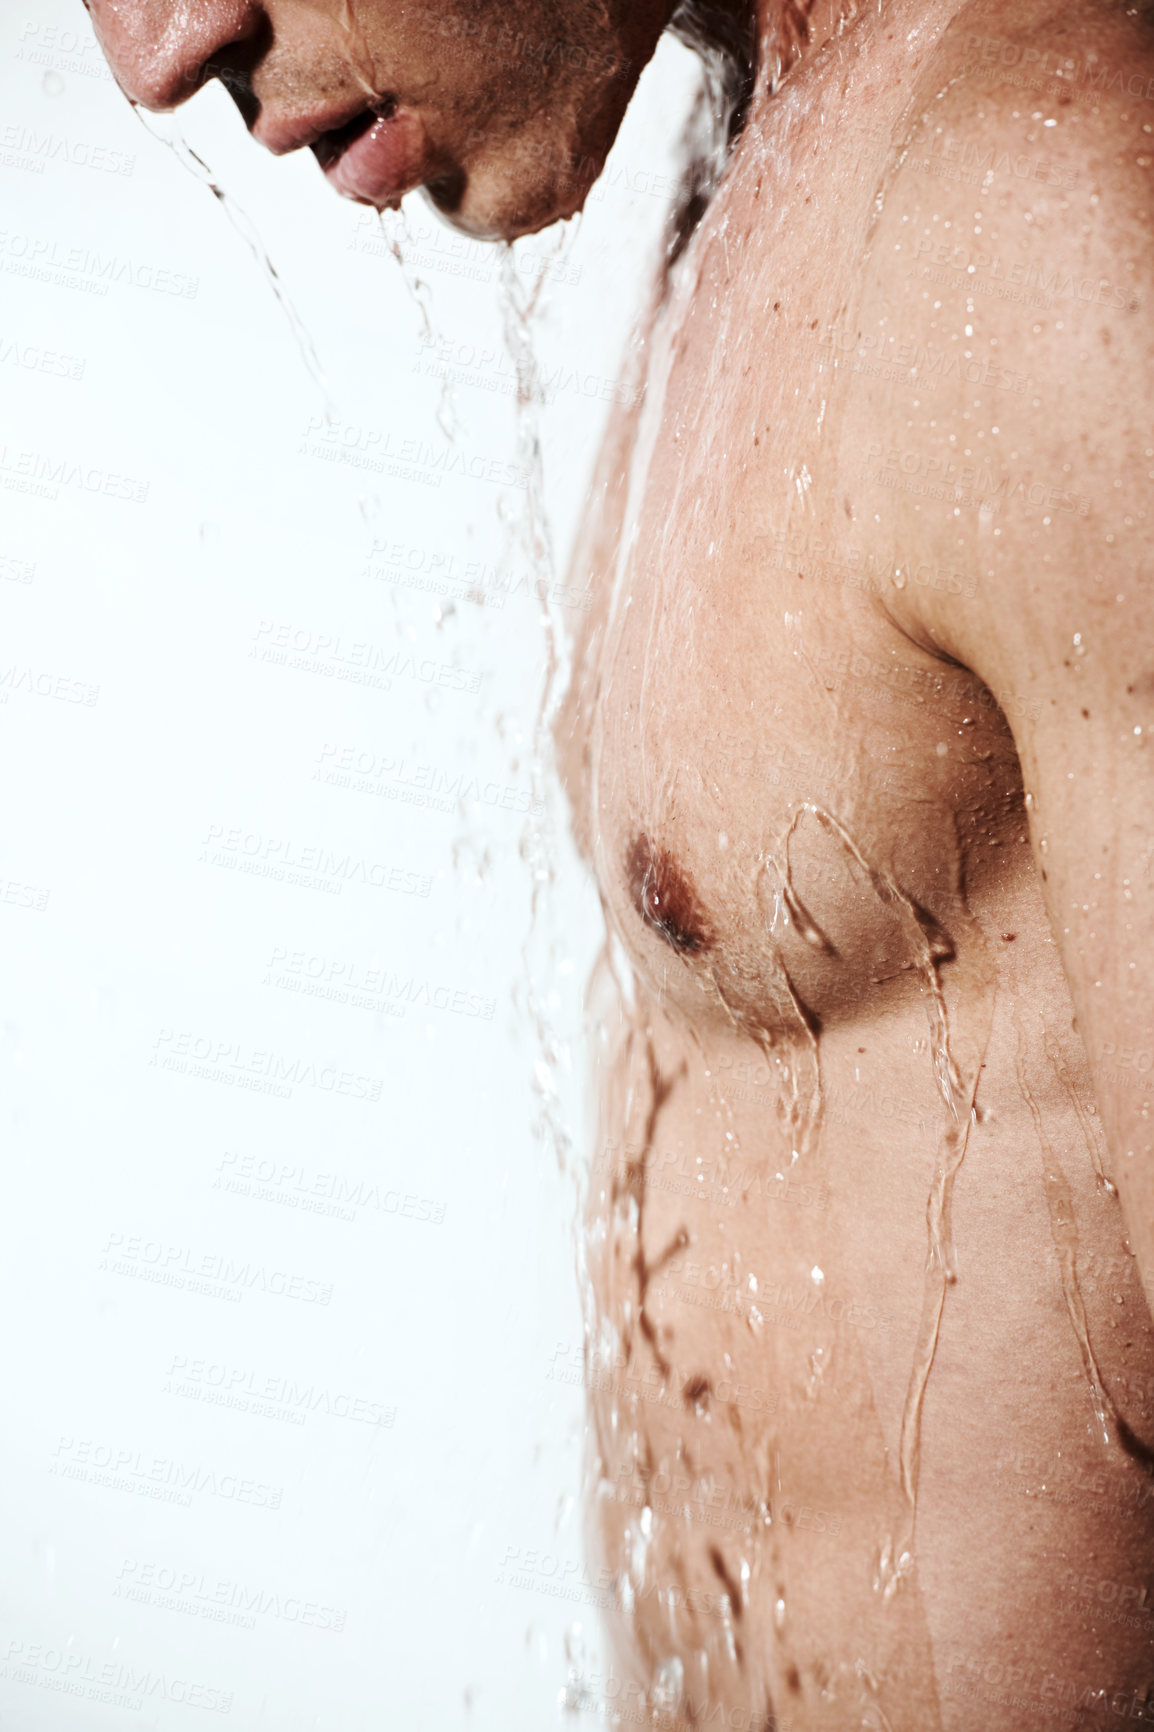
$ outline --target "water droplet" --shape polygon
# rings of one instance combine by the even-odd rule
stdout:
[[[669,1713],[676,1713],[680,1707],[684,1688],[684,1668],[680,1658],[673,1656],[662,1661],[656,1670],[652,1693],[653,1705],[657,1710]]]
[[[565,1633],[564,1640],[564,1651],[568,1662],[572,1665],[579,1665],[585,1658],[585,1647],[582,1626],[579,1621],[569,1626]]]

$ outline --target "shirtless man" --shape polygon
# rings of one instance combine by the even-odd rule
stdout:
[[[966,1732],[1154,1721],[1154,1156],[1147,1085],[1154,1070],[1154,597],[1146,553],[1154,493],[1154,35],[1136,7],[1049,0],[728,0],[675,12],[666,0],[88,0],[117,77],[134,101],[165,108],[219,75],[260,141],[279,153],[311,143],[338,191],[383,206],[420,185],[448,219],[475,236],[514,237],[578,210],[605,158],[641,68],[670,23],[699,42],[733,101],[730,159],[711,199],[691,199],[643,332],[639,407],[611,427],[576,568],[597,592],[557,739],[579,835],[598,876],[612,938],[596,987],[604,1104],[587,1205],[592,1544],[616,1586],[613,1700],[627,1720],[668,1726]]]

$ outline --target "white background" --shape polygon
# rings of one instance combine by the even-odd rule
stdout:
[[[596,1671],[595,1595],[581,1586],[582,1415],[574,1218],[580,1159],[562,1164],[540,1126],[542,1090],[556,1089],[576,1148],[585,1139],[581,991],[602,936],[597,898],[561,833],[544,918],[531,932],[531,878],[523,847],[546,644],[526,558],[509,534],[525,503],[496,251],[456,237],[411,199],[408,273],[425,281],[434,341],[371,215],[334,198],[309,154],[276,163],[254,147],[219,89],[157,128],[185,136],[259,234],[328,379],[319,386],[263,272],[221,205],[135,117],[103,69],[80,5],[26,0],[0,26],[0,1039],[3,1139],[0,1724],[9,1732],[228,1725],[276,1732],[525,1731],[596,1721],[561,1709],[571,1652]],[[538,409],[558,580],[660,230],[693,72],[688,55],[666,43],[643,83],[604,179],[576,231],[518,244],[518,282],[545,279],[532,330],[547,401]],[[526,951],[555,1051],[543,1060],[528,1001]],[[301,991],[318,978],[361,1001]]]

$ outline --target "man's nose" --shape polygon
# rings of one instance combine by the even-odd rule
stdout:
[[[235,46],[255,38],[268,22],[260,0],[86,0],[100,42],[116,79],[128,97],[151,111],[175,108],[198,90],[215,73],[214,60]]]

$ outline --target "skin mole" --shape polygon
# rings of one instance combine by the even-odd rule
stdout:
[[[699,954],[711,948],[713,939],[692,883],[668,850],[656,848],[646,834],[638,832],[628,849],[625,862],[625,874],[631,898],[642,920],[678,953],[688,955]]]

